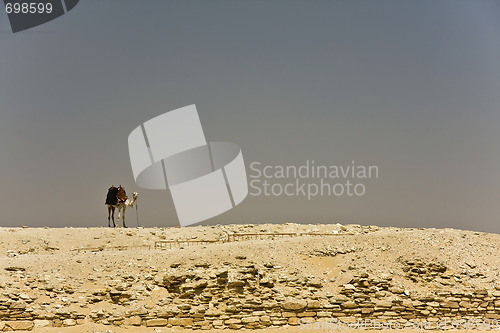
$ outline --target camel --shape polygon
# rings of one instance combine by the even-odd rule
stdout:
[[[116,205],[112,205],[108,204],[108,225],[110,228],[110,218],[113,222],[113,227],[116,227],[114,219],[114,215],[116,207],[118,210],[118,215],[117,222],[116,224],[119,225],[120,215],[122,211],[123,213],[123,227],[127,227],[125,223],[125,215],[126,207],[132,207],[137,199],[138,197],[138,193],[133,191],[133,195],[131,199],[127,199],[125,202],[121,203],[117,203]]]

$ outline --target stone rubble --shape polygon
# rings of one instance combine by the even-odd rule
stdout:
[[[319,246],[312,237],[312,247],[302,251],[305,259],[339,259],[342,265],[334,274],[335,278],[327,279],[322,275],[307,274],[277,262],[271,258],[257,260],[248,254],[242,255],[232,244],[223,249],[235,260],[216,261],[189,254],[183,259],[174,258],[170,265],[154,268],[147,256],[135,257],[129,251],[128,266],[139,269],[128,271],[126,267],[118,271],[111,256],[102,266],[96,266],[84,278],[65,275],[61,273],[33,271],[21,261],[11,261],[0,267],[4,279],[0,280],[0,331],[28,331],[45,327],[65,327],[81,325],[89,322],[118,326],[179,327],[204,330],[211,329],[253,329],[291,325],[335,319],[345,322],[369,319],[381,321],[390,320],[401,323],[461,319],[500,320],[500,289],[497,263],[483,265],[470,259],[457,268],[435,258],[431,259],[401,257],[395,261],[389,272],[379,273],[362,259],[363,248],[338,241],[336,245]],[[73,259],[74,265],[91,265],[93,259],[99,258],[94,252]],[[359,227],[361,237],[384,228]],[[38,249],[12,258],[8,250],[5,257],[14,260],[33,255]],[[375,246],[382,252],[393,251],[396,245]],[[35,242],[24,239],[21,243],[31,246]],[[154,255],[168,253],[151,250]],[[124,236],[129,237],[135,231],[128,231]],[[63,251],[53,246],[50,251]],[[100,281],[103,287],[93,288]],[[475,284],[469,281],[487,281]],[[400,276],[393,271],[401,272]]]

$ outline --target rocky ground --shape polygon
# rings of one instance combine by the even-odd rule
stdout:
[[[407,229],[352,225],[312,225],[283,224],[279,225],[237,225],[178,228],[125,229],[117,228],[0,228],[0,330],[28,330],[40,332],[169,332],[173,330],[196,330],[249,329],[265,331],[304,331],[302,324],[335,320],[347,323],[363,320],[393,321],[401,325],[428,322],[435,326],[442,320],[463,320],[472,330],[486,323],[494,324],[500,322],[500,235],[449,229]]]

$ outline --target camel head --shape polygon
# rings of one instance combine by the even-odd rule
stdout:
[[[138,193],[137,192],[133,192],[131,200],[129,197],[125,203],[125,205],[130,207],[133,206],[133,205],[138,197]]]

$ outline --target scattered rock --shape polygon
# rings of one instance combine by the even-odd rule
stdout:
[[[17,321],[9,321],[5,322],[5,326],[10,329],[16,331],[27,331],[32,330],[34,326],[34,322],[32,321],[28,321],[21,320]]]
[[[307,307],[307,301],[303,300],[295,299],[288,299],[283,303],[282,308],[286,310],[301,310]]]
[[[8,266],[10,267],[5,267],[5,270],[10,271],[23,271],[27,270],[23,267],[22,267]]]
[[[151,319],[146,321],[146,326],[149,327],[160,327],[165,326],[170,322],[166,319]]]

